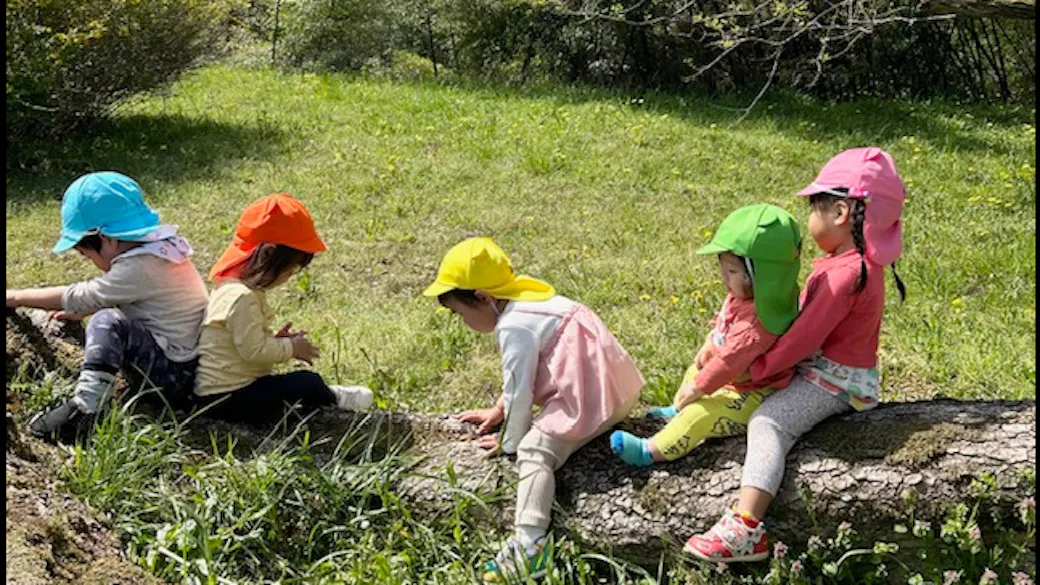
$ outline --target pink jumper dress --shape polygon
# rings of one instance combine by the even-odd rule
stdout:
[[[533,392],[533,402],[543,408],[532,424],[542,432],[566,440],[579,442],[591,438],[600,431],[603,424],[614,418],[619,410],[631,404],[637,397],[645,381],[632,359],[596,314],[583,305],[576,302],[572,308],[564,312],[518,306],[514,310],[521,312],[561,317],[562,321],[553,335],[540,352]]]

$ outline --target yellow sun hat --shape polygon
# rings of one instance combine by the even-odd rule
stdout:
[[[455,289],[472,290],[480,290],[500,299],[527,301],[540,301],[547,300],[556,294],[554,288],[546,282],[526,276],[516,275],[506,254],[494,241],[486,237],[475,237],[464,240],[450,249],[442,260],[435,282],[423,291],[424,296],[435,297]]]

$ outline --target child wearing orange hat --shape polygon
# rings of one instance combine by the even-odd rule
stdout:
[[[272,374],[273,365],[296,358],[312,365],[321,352],[307,337],[305,331],[292,331],[288,322],[276,333],[271,332],[272,313],[266,301],[266,292],[286,282],[291,276],[308,265],[315,254],[328,249],[317,233],[310,214],[301,202],[288,194],[272,194],[249,204],[238,222],[233,241],[211,269],[210,276],[216,283],[205,314],[199,346],[200,358],[196,377],[195,394],[210,416],[242,422],[259,422],[281,418],[283,404],[299,402],[306,409],[334,405],[345,410],[366,410],[374,400],[370,389],[358,386],[328,386],[318,373],[304,370],[281,374]]]
[[[426,296],[437,297],[441,304],[461,316],[467,326],[479,332],[494,333],[501,353],[503,392],[493,407],[460,413],[459,419],[478,424],[479,445],[490,452],[516,453],[519,475],[516,532],[494,559],[485,564],[483,577],[486,582],[498,582],[521,576],[539,576],[545,572],[551,552],[545,543],[555,491],[554,474],[576,450],[626,417],[638,401],[639,393],[645,382],[632,359],[598,317],[584,305],[557,294],[549,283],[515,274],[505,253],[490,238],[470,238],[453,247],[443,259],[435,282],[422,293]],[[497,425],[503,424],[501,434],[487,435]],[[542,407],[537,417],[532,416],[532,406]]]

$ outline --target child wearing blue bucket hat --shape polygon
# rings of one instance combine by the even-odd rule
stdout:
[[[89,173],[78,178],[65,191],[61,207],[62,232],[52,251],[57,255],[73,249],[94,263],[103,274],[92,279],[63,286],[6,291],[7,307],[31,307],[57,311],[58,318],[77,319],[90,315],[86,328],[84,361],[72,399],[47,412],[36,415],[30,423],[30,431],[39,438],[71,441],[89,432],[118,372],[122,370],[132,388],[153,387],[161,390],[168,404],[179,405],[191,395],[196,368],[201,323],[207,303],[206,285],[189,258],[193,249],[173,225],[160,224],[159,215],[145,203],[140,185],[129,177],[114,171]]]

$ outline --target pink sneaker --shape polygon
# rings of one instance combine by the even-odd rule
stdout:
[[[730,509],[709,531],[703,534],[691,536],[685,545],[683,551],[705,561],[730,563],[759,561],[768,558],[768,537],[764,523],[760,521],[751,527],[748,520]]]

